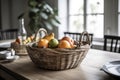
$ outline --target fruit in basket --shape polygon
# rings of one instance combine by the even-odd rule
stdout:
[[[30,39],[33,40],[34,38],[33,34],[31,37],[30,35]]]
[[[33,43],[32,46],[33,47],[37,47],[39,45],[37,43]]]
[[[70,44],[67,40],[61,40],[59,43],[58,48],[72,48]]]
[[[43,37],[43,39],[47,39],[49,41],[52,39],[54,39],[54,33],[51,33]]]
[[[29,36],[31,37],[27,37],[27,39],[23,41],[23,43],[24,45],[33,41],[34,37],[35,36]]]
[[[49,48],[56,48],[58,46],[59,42],[58,40],[54,38],[55,39],[51,39],[48,44]]]
[[[29,36],[27,39],[23,41],[23,44],[26,44],[33,41],[31,39]]]
[[[41,48],[47,48],[48,46],[48,42],[50,42],[46,39],[40,39],[38,42],[38,47]]]
[[[20,39],[18,37],[15,41],[15,42],[20,44]]]
[[[60,40],[64,40],[68,41],[72,49],[74,46],[74,40],[70,37],[66,36],[64,37]]]

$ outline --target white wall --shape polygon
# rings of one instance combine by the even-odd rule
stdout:
[[[9,0],[1,0],[1,19],[2,17],[1,22],[2,29],[7,29],[8,27],[9,25],[10,27],[10,12],[9,14],[10,10],[10,6],[9,8],[10,4],[9,6]]]
[[[20,14],[26,12],[24,11],[28,11],[26,10],[27,8],[27,0],[12,0],[12,6],[11,4],[12,10],[11,8],[11,13],[12,19],[11,17],[12,21],[12,24],[11,22],[12,26],[10,27],[14,28],[19,27],[18,24],[18,19],[17,19]]]
[[[1,10],[2,14],[1,12],[2,17],[1,21],[2,19],[1,25],[2,23],[2,29],[14,28],[18,28],[18,22],[17,18],[20,14],[26,10],[27,4],[27,0],[1,0]]]
[[[67,5],[67,0],[58,0],[59,5],[58,3],[58,11],[59,9],[58,13],[59,12],[58,16],[59,14],[61,25],[60,23],[59,32],[59,39],[61,39],[64,35],[64,33],[67,29],[67,16],[68,18],[67,13],[67,7],[66,3]]]
[[[104,0],[105,6],[104,4],[105,10],[104,11],[105,15],[104,20],[104,30],[105,34],[118,35],[118,0]]]
[[[119,4],[118,10],[119,14],[118,19],[118,24],[119,28],[118,26],[119,37],[120,35],[120,0],[118,0],[118,6]]]

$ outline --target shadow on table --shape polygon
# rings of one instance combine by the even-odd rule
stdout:
[[[1,77],[0,78],[0,79],[1,80],[6,80]]]
[[[1,48],[0,46],[0,51],[3,51],[9,49],[7,48]]]

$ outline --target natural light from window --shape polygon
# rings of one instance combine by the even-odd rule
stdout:
[[[69,31],[74,32],[81,32],[85,30],[83,29],[86,29],[89,33],[93,33],[95,38],[103,38],[104,32],[104,0],[85,0],[88,2],[84,3],[84,0],[70,0],[69,5]],[[83,25],[86,24],[86,26]],[[85,7],[86,9],[83,8]],[[85,20],[83,19],[86,18]],[[86,28],[84,28],[85,26]],[[85,10],[87,11],[84,11]]]

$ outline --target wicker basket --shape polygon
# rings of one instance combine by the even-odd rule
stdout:
[[[11,48],[13,48],[14,49],[16,54],[20,56],[28,55],[26,48],[26,45],[23,45],[17,44],[14,42],[11,43]]]
[[[78,66],[82,61],[85,57],[90,47],[89,42],[90,44],[89,37],[88,35],[87,35],[87,39],[86,43],[84,40],[82,43],[81,39],[82,41],[82,37],[83,37],[86,35],[83,35],[88,33],[84,32],[83,32],[82,36],[80,39],[80,41],[77,48],[71,49],[55,48],[54,49],[48,48],[41,48],[33,47],[30,45],[26,47],[29,55],[31,59],[33,62],[34,63],[39,67],[43,69],[56,70],[62,70],[74,68]]]

